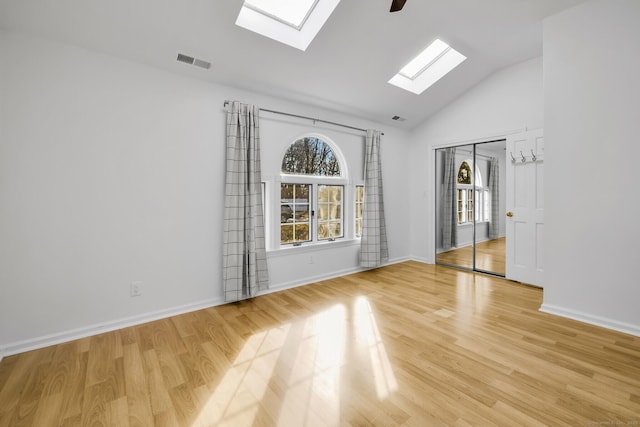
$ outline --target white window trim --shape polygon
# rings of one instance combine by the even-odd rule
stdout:
[[[266,2],[261,5],[259,1],[255,0],[245,0],[243,7],[247,7],[268,17],[276,20],[297,30],[301,30],[307,20],[320,0],[311,0],[307,9],[302,9],[305,11],[300,20],[300,22],[296,22],[289,20],[285,17],[287,11],[291,12],[291,8],[286,8],[287,5],[281,2],[277,1]],[[303,2],[295,2],[300,6]],[[284,10],[278,8],[283,6],[285,6]]]
[[[303,242],[299,244],[290,243],[284,244],[280,243],[280,238],[277,239],[278,248],[287,248],[292,247],[296,248],[327,243],[332,243],[346,239],[350,236],[347,227],[347,219],[345,216],[346,194],[349,190],[348,180],[340,177],[330,177],[282,174],[282,178],[278,185],[278,199],[277,208],[280,209],[280,184],[294,184],[311,185],[311,198],[310,203],[313,214],[310,217],[310,222],[311,240]],[[324,239],[319,241],[317,234],[318,220],[318,185],[331,185],[343,187],[342,202],[342,217],[343,237],[338,237],[333,240]],[[280,236],[280,229],[281,223],[278,219],[277,223],[278,229],[276,236]]]
[[[293,26],[262,12],[256,10],[243,4],[235,24],[261,35],[296,48],[304,52],[318,33],[330,16],[340,0],[319,0],[311,11],[300,28]]]
[[[344,178],[340,177],[329,177],[310,175],[302,175],[282,174],[280,182],[283,184],[315,184],[321,181],[327,185],[348,185],[348,180]]]
[[[442,78],[459,65],[466,60],[466,57],[437,38],[434,42],[427,47],[407,64],[395,75],[387,82],[391,84],[413,93],[419,95]]]
[[[360,244],[361,238],[355,236],[355,186],[360,185],[365,186],[364,180],[358,180],[354,182],[342,177],[322,177],[328,181],[318,184],[337,185],[343,185],[343,217],[344,237],[331,241],[326,240],[306,242],[297,246],[290,244],[280,244],[280,184],[313,184],[316,178],[303,175],[292,175],[282,174],[266,180],[266,189],[265,224],[267,247],[267,252],[272,256],[276,253],[302,253],[319,249],[328,249],[332,247],[348,246],[352,244]]]
[[[278,190],[279,195],[278,200],[279,219],[278,222],[279,226],[278,236],[281,236],[282,223],[281,218],[282,201],[281,194],[281,185],[284,184],[297,185],[301,186],[306,185],[310,185],[310,196],[308,209],[309,215],[309,220],[310,240],[301,242],[295,242],[284,244],[280,243],[280,247],[293,246],[298,246],[315,243],[313,230],[314,226],[314,219],[315,203],[317,188],[313,183],[293,182],[282,182]],[[306,221],[300,221],[303,223]],[[278,239],[280,242],[280,237]],[[294,208],[295,210],[295,203]]]
[[[273,258],[281,256],[286,256],[294,254],[301,254],[319,251],[320,250],[331,250],[342,247],[354,246],[360,244],[360,239],[348,238],[344,238],[342,239],[338,239],[334,241],[322,241],[311,244],[305,244],[298,246],[286,245],[276,248],[268,249],[267,254],[269,258]]]
[[[350,175],[349,172],[349,166],[347,165],[345,157],[340,149],[332,139],[325,135],[318,133],[308,132],[299,135],[293,139],[291,143],[285,146],[281,152],[279,157],[280,161],[283,159],[290,146],[297,141],[304,138],[317,138],[329,145],[337,158],[340,165],[340,176],[323,176],[299,174],[287,174],[279,173],[278,176],[283,179],[288,177],[292,177],[304,179],[310,179],[314,180],[319,177],[324,179],[339,180],[343,180],[347,182]],[[281,171],[281,164],[278,164],[278,170]],[[298,181],[301,183],[306,183],[304,182]]]
[[[320,139],[330,146],[340,165],[340,176],[327,176],[296,174],[288,174],[280,173],[267,180],[266,191],[267,206],[264,210],[269,212],[269,219],[265,218],[265,226],[267,230],[267,252],[272,255],[276,253],[299,253],[320,249],[327,249],[333,247],[348,246],[354,242],[359,244],[360,238],[355,236],[355,185],[364,185],[364,179],[353,181],[349,179],[349,169],[346,159],[337,144],[329,137],[319,133],[307,132],[297,136],[284,149],[278,158],[280,162],[292,143],[306,137],[311,137]],[[315,211],[311,224],[313,240],[296,245],[280,243],[280,193],[281,184],[312,184],[312,190],[311,209]],[[317,240],[317,185],[343,185],[343,195],[342,218],[343,236],[332,241],[328,240]],[[280,170],[280,163],[277,169]]]

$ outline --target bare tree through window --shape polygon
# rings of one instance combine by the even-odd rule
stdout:
[[[289,147],[282,160],[282,173],[290,174],[328,176],[340,176],[340,166],[338,160],[330,146],[320,139],[313,137],[305,137],[296,141]]]

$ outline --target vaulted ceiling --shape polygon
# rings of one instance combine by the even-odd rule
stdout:
[[[407,128],[414,127],[490,74],[504,67],[542,54],[542,19],[585,0],[409,0],[401,12],[389,13],[390,0],[342,0],[306,51],[301,51],[234,25],[244,0],[27,0],[0,0],[0,27],[72,44],[197,78],[345,112],[380,122]],[[469,59],[419,96],[386,83],[394,74],[436,38],[442,39]],[[184,53],[211,62],[209,71],[176,62],[177,53]],[[401,123],[390,120],[395,114],[407,120]]]

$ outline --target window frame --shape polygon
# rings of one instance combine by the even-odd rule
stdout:
[[[280,188],[280,201],[278,205],[280,209],[279,233],[281,245],[292,245],[296,246],[313,241],[313,211],[314,188],[312,184],[294,183],[281,183]],[[286,243],[282,243],[282,229],[284,224],[291,225],[293,230],[292,236],[296,236],[296,225],[308,225],[308,240],[295,240]],[[295,193],[296,195],[296,186],[304,186],[308,187],[308,203],[300,203],[296,202]],[[289,204],[293,207],[292,212],[292,217],[293,221],[289,224],[289,221],[282,223],[282,208],[284,204]],[[283,203],[282,192],[282,185],[293,186],[293,198],[290,203]],[[296,221],[297,206],[302,206],[307,205],[307,221]]]
[[[276,180],[277,190],[277,208],[280,212],[282,185],[288,184],[311,185],[310,209],[311,213],[310,219],[311,237],[310,241],[300,242],[282,243],[281,236],[281,221],[273,222],[275,232],[270,247],[276,249],[295,248],[334,244],[341,241],[352,240],[354,224],[350,220],[351,212],[350,210],[354,195],[348,177],[348,168],[344,157],[337,144],[325,135],[313,133],[305,133],[292,140],[285,148],[278,160],[279,175]],[[340,176],[332,176],[301,174],[289,174],[282,172],[281,167],[282,161],[290,147],[298,141],[307,137],[316,138],[321,140],[330,147],[339,164],[340,170]],[[318,201],[319,189],[320,185],[337,186],[342,186],[342,197],[340,227],[342,231],[342,236],[329,239],[319,239],[318,232],[319,221],[318,216]]]
[[[338,239],[344,238],[345,234],[344,219],[344,205],[345,185],[332,185],[324,183],[318,184],[317,185],[318,192],[316,198],[316,225],[314,229],[317,234],[317,241],[334,241]],[[320,197],[321,191],[320,187],[330,187],[340,188],[340,201],[336,203],[330,200],[330,191],[328,188],[328,201],[320,201]],[[332,219],[330,213],[327,219],[320,218],[320,212],[322,203],[326,205],[330,212],[332,205],[339,206],[340,213],[339,220]],[[340,236],[331,236],[331,224],[339,223],[340,227]],[[320,238],[320,228],[325,222],[329,229],[329,237]]]
[[[301,24],[297,25],[264,10],[243,4],[235,22],[236,25],[242,27],[255,33],[287,45],[291,46],[300,50],[305,51],[321,29],[325,24],[331,14],[338,4],[340,0],[318,0]]]
[[[309,185],[311,194],[310,197],[310,211],[311,211],[309,224],[310,230],[310,240],[302,242],[283,243],[280,237],[276,237],[276,246],[280,248],[294,246],[294,247],[328,243],[345,239],[348,236],[345,210],[346,206],[348,183],[343,179],[336,179],[334,176],[327,180],[324,176],[321,182],[314,182],[313,177],[298,175],[289,175],[286,179],[283,175],[278,185],[278,210],[280,213],[281,199],[281,190],[283,185]],[[342,187],[341,219],[340,220],[342,236],[331,239],[320,239],[318,235],[319,216],[318,213],[318,199],[319,189],[318,187],[323,185],[334,186],[338,186]],[[277,223],[277,228],[278,232],[275,236],[281,236],[281,224],[280,219]]]

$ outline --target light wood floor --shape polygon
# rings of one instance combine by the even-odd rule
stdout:
[[[506,242],[505,237],[476,243],[476,269],[499,274],[504,276],[506,272],[505,262],[506,254]],[[437,262],[442,263],[460,266],[468,268],[473,268],[473,246],[469,245],[464,247],[437,254]]]
[[[472,273],[414,262],[408,262],[255,298],[250,301],[216,307],[5,358],[0,364],[0,426],[351,426],[537,426],[640,425],[640,339],[539,312],[542,290]]]

